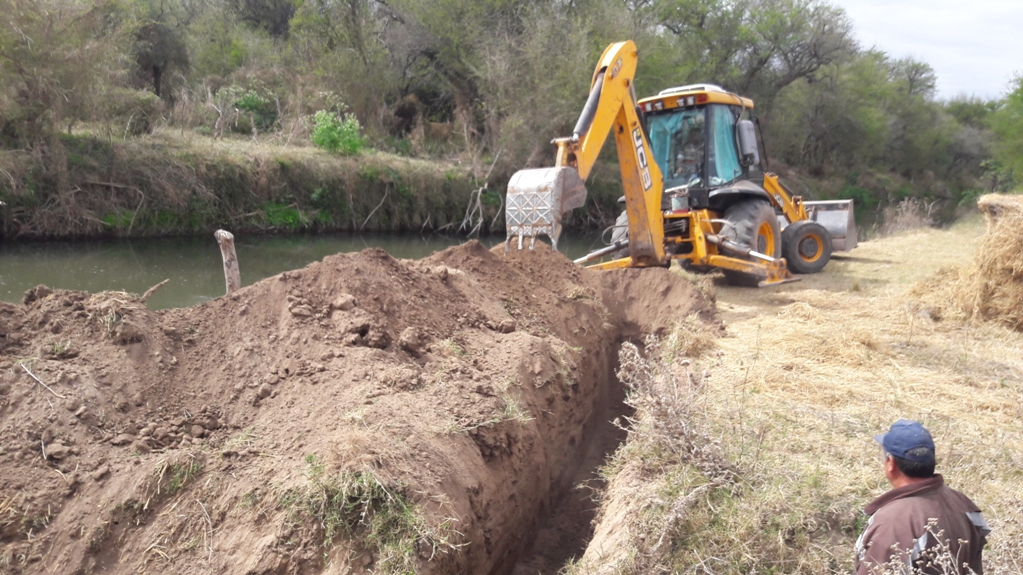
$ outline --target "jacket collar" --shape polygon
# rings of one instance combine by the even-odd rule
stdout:
[[[937,473],[933,477],[909,484],[899,488],[893,489],[882,495],[865,507],[864,512],[868,515],[872,515],[885,505],[895,500],[913,496],[928,491],[944,486],[943,476]]]

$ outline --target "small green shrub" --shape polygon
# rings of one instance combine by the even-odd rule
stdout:
[[[123,229],[128,227],[132,220],[133,212],[126,210],[119,210],[119,211],[108,214],[102,218],[102,222],[109,228],[115,230]]]
[[[278,228],[297,229],[303,227],[307,222],[300,211],[292,205],[273,203],[272,202],[264,205],[268,223],[272,226]]]
[[[254,118],[257,126],[262,130],[267,130],[271,128],[277,120],[277,111],[275,101],[271,98],[272,94],[262,94],[253,90],[248,90],[240,95],[235,103],[236,108],[244,112]]]
[[[879,199],[868,189],[855,186],[846,186],[841,191],[840,198],[854,200],[854,210],[857,222],[866,222],[871,219],[871,214],[878,209]]]
[[[317,212],[315,219],[316,223],[317,223],[323,226],[329,226],[334,224],[334,218],[328,211],[322,210]]]
[[[968,189],[953,190],[953,196],[956,200],[957,207],[964,207],[975,208],[979,197],[988,192],[984,189],[980,188],[966,188]]]
[[[328,473],[324,462],[315,454],[305,456],[307,484],[304,488],[289,489],[278,496],[278,505],[294,513],[311,516],[322,528],[324,556],[326,560],[337,536],[359,541],[365,550],[374,556],[376,573],[395,575],[415,572],[417,556],[426,553],[431,557],[438,552],[445,552],[456,547],[449,539],[454,534],[447,521],[435,526],[428,524],[419,508],[404,494],[405,488],[402,484],[386,486],[371,470],[345,470],[335,474]]]
[[[495,190],[488,190],[481,193],[480,198],[482,204],[489,207],[496,207],[502,204],[503,200],[499,192]]]
[[[194,461],[188,464],[175,464],[170,467],[170,477],[169,482],[166,486],[167,493],[174,494],[181,490],[185,485],[203,470],[203,464],[198,461]]]
[[[108,120],[114,129],[114,133],[119,136],[136,136],[153,132],[153,123],[159,119],[163,104],[159,97],[147,90],[135,90],[124,88],[111,88],[99,109],[100,114]]]
[[[329,207],[330,203],[330,193],[323,188],[319,187],[314,189],[314,190],[310,197],[310,200],[313,205],[319,208]]]
[[[232,133],[241,134],[252,134],[253,130],[253,124],[248,115],[240,114],[235,116],[233,120],[228,124],[228,128]]]
[[[353,155],[359,153],[365,146],[365,141],[361,135],[361,127],[357,119],[352,114],[346,114],[343,119],[336,114],[321,110],[315,114],[313,119],[314,125],[311,136],[313,143],[317,146],[329,152],[347,155]]]
[[[235,119],[233,130],[245,133],[251,132],[254,123],[256,128],[261,131],[267,131],[274,127],[278,119],[278,110],[275,95],[271,92],[259,86],[252,88],[245,89],[238,86],[232,86],[225,91],[227,97],[235,109],[241,113],[241,117]],[[243,129],[242,124],[246,124]]]
[[[236,39],[233,38],[228,48],[228,58],[231,68],[236,69],[242,66],[248,54],[248,49]]]
[[[393,145],[393,149],[396,154],[403,156],[410,157],[415,155],[411,142],[407,139],[402,138],[395,141]]]

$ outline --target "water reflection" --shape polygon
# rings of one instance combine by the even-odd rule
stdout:
[[[56,288],[90,291],[118,290],[141,293],[164,279],[171,279],[147,302],[154,309],[188,306],[220,296],[225,290],[219,249],[211,233],[209,238],[196,237],[54,242],[0,243],[0,301],[19,301],[26,290],[40,284]],[[467,240],[461,236],[378,234],[305,236],[236,236],[236,245],[243,286],[287,270],[296,269],[335,253],[360,251],[372,247],[382,248],[396,258],[418,259]],[[560,242],[561,251],[574,258],[603,246],[598,236],[564,233]],[[503,241],[503,237],[481,237],[482,244],[490,247]]]

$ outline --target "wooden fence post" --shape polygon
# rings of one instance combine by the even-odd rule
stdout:
[[[214,235],[218,242],[222,256],[226,285],[226,293],[229,294],[240,288],[240,272],[237,260],[234,243],[234,236],[230,232],[223,230],[217,230]]]

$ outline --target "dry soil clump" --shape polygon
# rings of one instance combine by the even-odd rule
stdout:
[[[474,241],[419,261],[398,261],[379,250],[332,256],[300,270],[283,273],[211,302],[185,309],[151,311],[132,294],[31,290],[22,305],[0,304],[0,570],[12,572],[341,573],[509,573],[534,548],[534,534],[589,526],[589,520],[547,522],[608,436],[608,420],[621,413],[621,389],[614,376],[619,341],[668,330],[676,319],[708,311],[707,301],[684,279],[661,269],[592,274],[542,245],[534,252],[489,251]],[[550,563],[534,556],[529,566]]]

